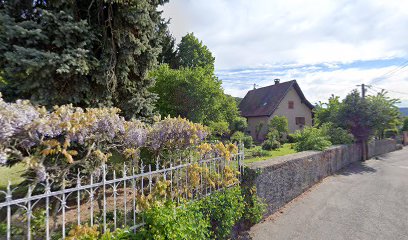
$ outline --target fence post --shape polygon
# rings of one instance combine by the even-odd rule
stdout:
[[[51,189],[48,176],[46,178],[45,192],[46,196],[46,217],[45,221],[46,227],[46,240],[48,240],[50,239],[49,222],[49,194],[51,193]]]
[[[127,203],[127,199],[126,182],[126,165],[125,162],[123,166],[123,170],[124,186],[123,184],[124,192],[124,227],[126,227],[127,223],[127,209],[126,205]]]
[[[94,198],[94,190],[92,186],[90,189],[90,213],[91,217],[90,218],[91,226],[93,226],[93,215],[94,211],[93,207],[94,208],[93,204]],[[91,172],[90,185],[93,186],[93,175]]]
[[[7,240],[10,240],[11,238],[11,207],[9,203],[7,206]],[[6,198],[5,198],[7,203],[8,203],[12,200],[11,183],[12,182],[8,181],[7,190]]]
[[[28,200],[27,207],[27,240],[30,240],[31,238],[31,225],[32,209],[31,202],[32,201]],[[29,199],[32,195],[32,186],[29,186],[28,190],[28,194],[27,196]]]
[[[118,184],[116,182],[116,170],[114,170],[113,173],[113,177],[114,181],[113,188],[114,206],[114,230],[118,229],[117,228],[117,211],[116,207],[117,195],[117,188]]]
[[[103,231],[105,234],[106,230],[106,164],[103,164]]]
[[[81,225],[80,214],[80,188],[81,186],[80,173],[78,169],[77,180],[77,222],[78,226]]]

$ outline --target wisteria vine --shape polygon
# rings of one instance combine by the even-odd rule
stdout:
[[[43,107],[33,105],[30,101],[24,100],[8,103],[3,100],[0,92],[0,165],[12,165],[19,162],[25,162],[32,174],[32,179],[38,182],[44,181],[47,176],[58,182],[78,173],[95,173],[101,165],[107,163],[114,152],[118,152],[133,161],[137,161],[142,148],[155,153],[163,151],[170,152],[182,151],[199,145],[207,137],[208,132],[205,126],[191,122],[182,118],[165,118],[149,125],[137,120],[128,121],[119,115],[121,109],[113,108],[92,108],[84,109],[70,105],[56,106],[50,112]]]

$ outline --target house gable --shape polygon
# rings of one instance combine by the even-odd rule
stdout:
[[[313,109],[313,105],[306,99],[296,81],[296,80],[286,82],[277,84],[249,91],[239,105],[239,107],[242,116],[247,117],[271,116],[277,108],[282,100],[287,94],[290,89],[294,88],[300,97],[302,102],[311,109]]]
[[[291,133],[306,126],[312,126],[312,113],[313,105],[306,99],[297,83],[294,79],[293,81],[291,81],[249,91],[239,106],[243,117],[246,117],[248,122],[248,130],[251,136],[257,141],[262,141],[267,133],[268,129],[268,124],[271,118],[275,116],[285,116],[288,120],[289,130]]]

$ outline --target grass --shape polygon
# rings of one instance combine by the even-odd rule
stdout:
[[[22,163],[18,163],[20,164],[17,164],[12,167],[0,167],[0,189],[6,189],[7,185],[9,180],[13,186],[17,185],[23,181],[25,179],[21,177],[21,175],[24,171],[26,169],[24,164]]]
[[[267,151],[268,156],[255,157],[251,157],[245,158],[245,163],[251,163],[255,162],[262,161],[273,158],[281,156],[283,156],[296,153],[295,149],[292,148],[290,143],[285,143],[287,144],[283,144],[281,148],[275,150]]]

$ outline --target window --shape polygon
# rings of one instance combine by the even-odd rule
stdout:
[[[294,109],[294,102],[292,101],[288,101],[288,108],[290,109]]]
[[[305,125],[305,117],[296,117],[296,125]]]

